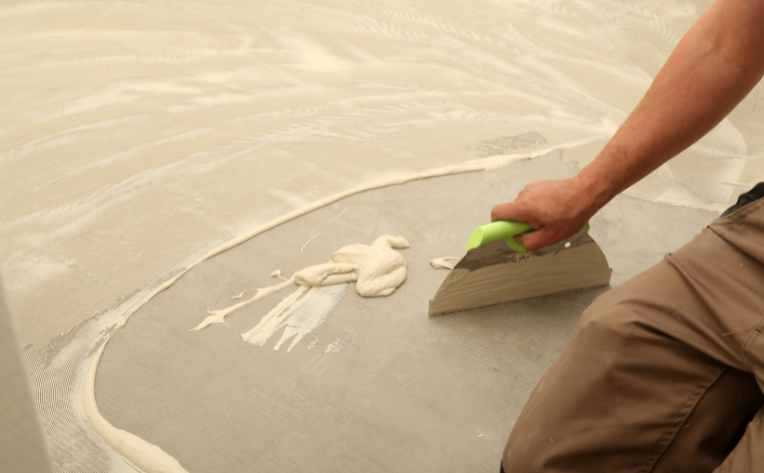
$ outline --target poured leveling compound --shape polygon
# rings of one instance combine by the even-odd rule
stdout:
[[[191,331],[199,331],[213,324],[223,323],[230,314],[286,287],[297,285],[297,289],[287,296],[265,315],[258,324],[242,335],[243,341],[262,347],[278,330],[285,329],[281,338],[274,347],[276,351],[287,341],[292,340],[286,351],[291,350],[308,334],[320,326],[344,294],[346,285],[354,282],[355,292],[364,297],[378,297],[391,295],[405,280],[407,273],[406,260],[398,250],[408,248],[411,244],[402,236],[382,235],[369,244],[351,244],[338,249],[328,262],[310,266],[295,272],[293,276],[276,285],[256,289],[252,297],[222,309],[214,310]],[[279,277],[281,271],[273,271],[272,276]]]

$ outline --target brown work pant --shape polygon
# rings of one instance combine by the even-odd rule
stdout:
[[[764,199],[760,199],[716,220],[689,243],[631,281],[602,295],[583,313],[576,334],[559,359],[543,376],[515,425],[502,459],[505,473],[764,473],[764,397],[760,388],[764,385],[764,260]]]

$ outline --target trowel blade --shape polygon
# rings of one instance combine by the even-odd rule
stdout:
[[[429,304],[429,315],[439,315],[571,290],[608,285],[612,272],[602,251],[585,230],[568,239],[533,253],[518,253],[508,248],[504,241],[497,241],[468,252],[449,273]]]

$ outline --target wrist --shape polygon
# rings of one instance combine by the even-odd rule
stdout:
[[[574,184],[578,190],[578,194],[584,207],[584,211],[591,216],[613,198],[615,194],[612,189],[611,183],[608,179],[589,169],[586,168],[573,178]]]

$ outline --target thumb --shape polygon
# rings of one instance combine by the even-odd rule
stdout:
[[[514,202],[507,202],[495,206],[491,212],[491,221],[506,220],[510,220],[528,223],[531,224],[530,212],[522,206]]]
[[[529,251],[534,251],[555,243],[561,240],[556,232],[547,227],[543,227],[539,229],[523,235],[519,237],[521,242],[526,248]]]

